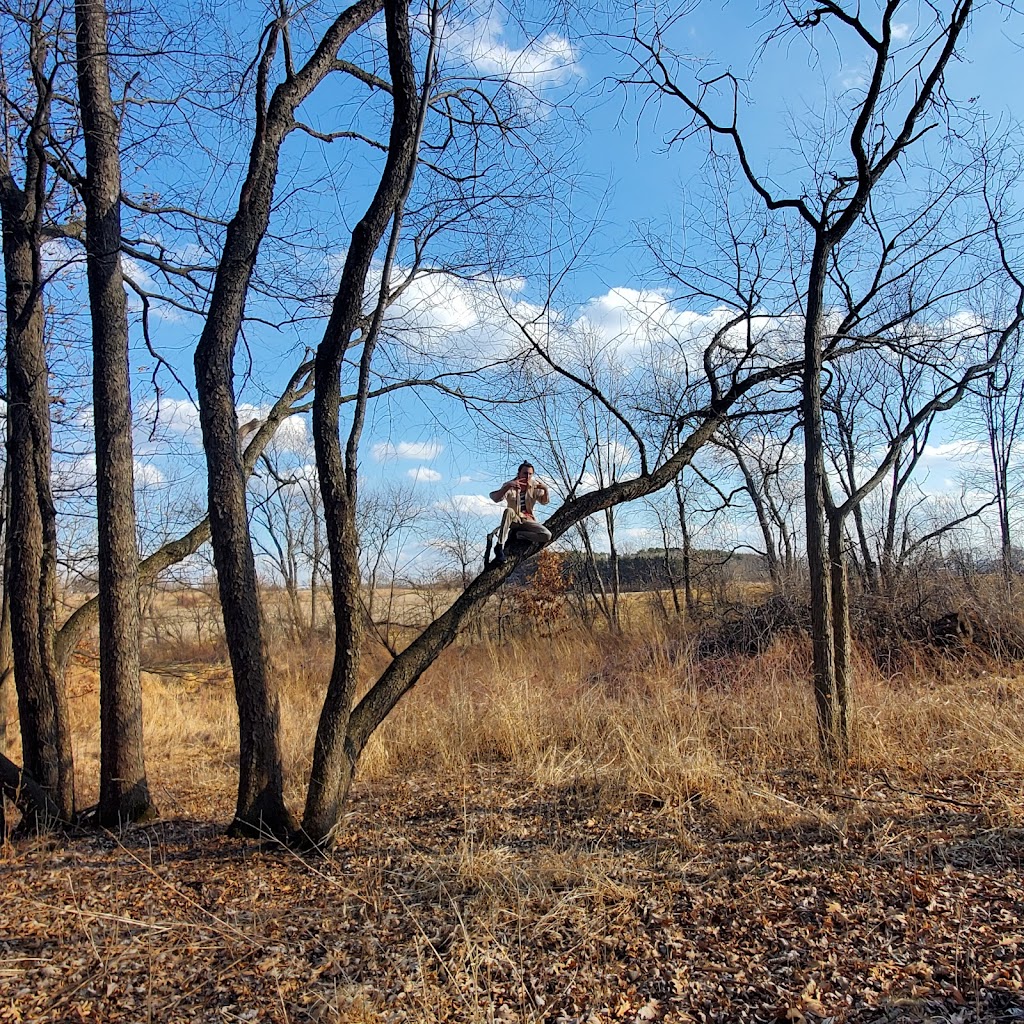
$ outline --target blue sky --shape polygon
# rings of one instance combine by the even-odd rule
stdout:
[[[681,122],[678,107],[615,83],[631,73],[623,35],[630,23],[621,13],[569,26],[541,22],[547,8],[533,11],[537,38],[514,26],[503,7],[470,3],[445,30],[451,61],[490,75],[511,70],[539,96],[525,118],[562,167],[557,202],[530,201],[508,223],[535,244],[531,258],[509,266],[501,287],[505,303],[528,313],[545,295],[545,271],[558,272],[576,238],[582,248],[553,301],[552,314],[561,326],[582,325],[611,352],[619,375],[637,374],[647,347],[704,327],[710,310],[680,304],[640,243],[644,230],[673,241],[686,238],[704,194],[706,144],[699,138],[669,146],[668,141]],[[295,311],[301,321],[278,330],[250,324],[237,362],[242,419],[258,415],[299,359],[303,347],[316,345],[332,287],[343,258],[345,232],[364,203],[380,155],[365,147],[296,138],[285,156],[274,230],[289,237],[276,256],[321,283],[321,298]],[[494,513],[482,495],[527,455],[550,480],[556,476],[533,416],[496,406],[492,417],[471,415],[453,401],[406,391],[376,405],[370,418],[361,463],[365,488],[410,487],[426,509],[451,503],[486,526]],[[755,4],[706,2],[678,20],[667,39],[680,55],[706,60],[744,80],[746,96],[739,118],[755,164],[788,184],[793,178],[794,148],[814,123],[807,115],[855,87],[863,67],[847,48],[824,39],[813,53],[793,38],[752,59],[769,22],[755,18]],[[396,314],[415,329],[417,355],[400,357],[436,368],[501,357],[521,341],[489,289],[474,282],[421,283]],[[148,379],[154,362],[136,338],[139,471],[157,508],[188,493],[195,508],[204,489],[196,412],[185,390],[163,372],[159,422]],[[950,92],[969,100],[973,116],[1008,122],[1020,114],[1012,70],[1019,64],[1020,25],[1003,20],[998,5],[987,5],[974,24],[963,58],[951,76]],[[136,188],[149,176],[156,191],[199,190],[205,203],[230,211],[247,143],[244,124],[230,131],[221,124],[215,147],[219,156],[234,155],[234,166],[226,171],[183,141],[180,149],[153,147],[159,156],[125,172]],[[329,84],[303,114],[322,131],[345,123],[379,135],[379,110],[343,85]],[[157,305],[152,326],[161,351],[193,394],[191,353],[201,325],[197,318]],[[957,493],[963,453],[976,464],[978,450],[954,431],[937,437],[922,487],[936,493]],[[280,443],[281,458],[298,471],[313,460],[306,422],[295,420]],[[649,511],[623,510],[621,531],[633,547],[657,541]],[[263,8],[239,1],[226,11],[229,24],[244,26],[245,50],[257,35]],[[89,473],[88,438],[58,460],[70,476]],[[620,437],[608,437],[611,464],[628,473],[629,455]],[[570,105],[584,127],[569,127],[560,117],[557,104]],[[249,311],[277,318],[284,308],[254,300]],[[548,262],[536,255],[553,241],[559,247]],[[153,279],[144,267],[128,264],[141,282]],[[425,534],[415,541],[428,557],[432,538]],[[371,55],[381,38],[370,34],[363,48]],[[457,238],[441,248],[447,257],[459,252]],[[730,528],[742,540],[749,526],[740,521]],[[90,419],[87,407],[73,421],[86,428]],[[575,409],[559,413],[571,431]],[[498,246],[504,241],[493,234],[483,244]]]

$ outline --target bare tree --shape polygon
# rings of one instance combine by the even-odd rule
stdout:
[[[730,454],[740,472],[744,489],[753,509],[763,544],[762,552],[775,594],[785,593],[797,570],[797,540],[793,516],[794,506],[799,500],[799,490],[793,486],[792,472],[798,465],[799,456],[792,452],[792,442],[798,426],[781,412],[772,414],[759,409],[754,419],[731,422],[714,441]]]
[[[361,500],[359,509],[361,578],[365,581],[365,610],[367,619],[385,646],[392,650],[395,639],[391,633],[395,624],[395,590],[401,571],[402,550],[424,517],[425,509],[410,486],[384,486],[367,493]]]
[[[1004,358],[977,386],[974,404],[978,407],[992,468],[993,496],[997,515],[1000,561],[1007,597],[1011,596],[1013,577],[1018,568],[1015,558],[1013,516],[1019,487],[1018,482],[1020,474],[1019,448],[1024,430],[1024,365],[1019,335],[1014,336]]]
[[[45,807],[36,808],[41,823],[50,809],[60,820],[71,821],[75,811],[73,758],[64,681],[54,649],[57,550],[55,513],[50,474],[51,447],[50,406],[45,338],[43,245],[54,216],[47,161],[47,151],[59,64],[53,49],[68,31],[59,11],[54,17],[34,4],[5,9],[3,50],[6,64],[12,50],[24,45],[29,84],[22,95],[12,95],[16,80],[4,67],[2,109],[4,136],[0,153],[0,214],[2,218],[7,324],[8,457],[12,472],[8,536],[12,642],[22,736],[24,771],[46,795]]]
[[[100,795],[96,821],[109,827],[156,816],[145,771],[140,664],[139,593],[127,307],[121,264],[121,172],[118,119],[111,92],[105,0],[76,0],[78,86],[86,157],[86,174],[81,188],[86,212],[86,254],[93,336],[93,409],[96,449],[100,640],[101,733]]]
[[[258,594],[255,562],[250,534],[233,383],[233,359],[259,247],[268,228],[282,144],[297,126],[296,109],[339,64],[338,52],[348,38],[382,8],[381,0],[360,0],[335,18],[306,62],[297,68],[293,64],[290,19],[285,11],[269,25],[258,64],[256,90],[256,116],[249,169],[240,192],[237,212],[228,226],[203,332],[194,356],[203,435],[209,470],[209,504],[212,541],[239,711],[241,751],[236,826],[241,831],[287,835],[294,825],[283,799],[279,698],[268,668],[265,629]],[[279,44],[285,49],[285,79],[270,93],[271,77]]]
[[[945,92],[946,70],[961,47],[975,4],[967,0],[916,11],[910,40],[901,39],[908,3],[889,0],[873,25],[862,8],[824,0],[800,16],[781,3],[765,5],[781,19],[763,45],[794,39],[806,44],[812,56],[823,31],[860,47],[866,61],[865,88],[833,102],[819,142],[798,185],[789,192],[757,168],[740,126],[742,86],[731,73],[700,67],[690,81],[666,43],[665,23],[650,28],[638,17],[631,43],[637,70],[628,82],[680,105],[685,119],[673,142],[703,133],[714,149],[723,143],[755,200],[778,222],[776,237],[792,239],[791,278],[797,290],[783,305],[790,316],[797,309],[801,325],[805,527],[810,588],[815,694],[821,749],[828,763],[842,763],[848,746],[849,634],[844,532],[846,517],[880,479],[877,471],[841,504],[832,499],[827,475],[824,400],[826,362],[863,345],[916,346],[921,359],[936,335],[936,321],[956,304],[972,304],[980,318],[978,291],[990,278],[969,256],[961,265],[969,283],[950,283],[948,271],[957,248],[971,250],[980,238],[996,253],[990,259],[1016,294],[1019,287],[1006,265],[991,205],[986,206],[970,160],[958,163],[945,152],[941,177],[918,205],[883,202],[886,183],[897,174],[913,174],[915,153],[927,158],[924,139],[948,126],[942,142],[952,148],[959,141],[951,123],[956,113]],[[968,338],[944,335],[952,368],[939,390],[917,410],[913,421],[959,402],[967,383],[999,358],[1002,343],[1019,320],[1020,302],[993,332],[980,328]],[[973,218],[956,244],[946,226],[967,205],[973,200]],[[875,261],[870,273],[846,271],[866,257]],[[887,472],[896,453],[892,448],[882,463]],[[978,358],[978,350],[991,337],[993,347]],[[845,149],[833,144],[842,136]]]
[[[357,526],[358,453],[370,390],[372,361],[401,228],[403,209],[411,189],[422,130],[433,85],[435,32],[431,32],[431,50],[424,73],[423,98],[417,88],[407,4],[402,0],[385,0],[384,8],[393,105],[388,155],[372,200],[354,231],[329,321],[316,355],[317,388],[314,395],[313,428],[330,559],[335,633],[335,657],[317,734],[302,826],[304,835],[316,845],[329,840],[338,824],[341,805],[351,784],[355,761],[347,742],[347,728],[358,684],[360,605],[359,552]],[[357,393],[344,453],[340,438],[341,377],[344,360],[362,316],[363,292],[372,259],[390,223],[391,231],[376,316],[362,338]],[[438,9],[431,10],[436,24]]]

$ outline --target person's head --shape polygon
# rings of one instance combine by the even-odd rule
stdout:
[[[519,467],[517,473],[517,477],[519,480],[529,482],[533,475],[534,469],[533,465],[528,462],[523,462]]]

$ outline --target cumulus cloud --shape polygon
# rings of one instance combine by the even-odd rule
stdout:
[[[431,482],[441,481],[442,477],[440,473],[426,466],[418,466],[407,471],[407,475],[416,483]]]
[[[667,356],[698,364],[704,349],[717,332],[722,332],[720,346],[724,354],[744,352],[751,337],[768,352],[777,352],[787,339],[796,336],[794,326],[787,321],[766,315],[749,317],[723,331],[736,316],[735,310],[719,307],[700,312],[680,307],[666,292],[656,289],[614,287],[584,304],[568,332],[576,337],[586,337],[602,360],[632,365],[645,358],[663,364]]]
[[[198,407],[190,400],[163,397],[158,403],[155,399],[149,399],[139,404],[138,413],[147,428],[151,428],[155,422],[161,429],[196,443],[201,443],[201,427]]]
[[[391,335],[401,336],[405,347],[422,355],[456,362],[468,358],[474,365],[505,359],[522,353],[527,346],[522,333],[506,312],[508,307],[524,322],[534,319],[538,310],[524,303],[520,294],[526,283],[519,278],[498,282],[499,296],[493,282],[480,280],[461,280],[444,273],[419,275],[407,284],[399,298],[388,310],[387,325]]]
[[[193,445],[200,446],[202,439],[199,409],[191,400],[162,397],[158,403],[154,398],[140,403],[137,410],[142,426],[140,433],[147,438],[153,431],[154,423],[162,435],[173,435]],[[274,441],[277,450],[303,453],[310,449],[312,442],[308,419],[298,414],[286,418],[278,427]],[[270,406],[241,403],[237,407],[237,415],[244,445],[258,426],[265,421],[270,412]]]
[[[372,446],[372,454],[377,461],[407,460],[429,460],[437,457],[443,450],[443,446],[435,440],[416,442],[403,441],[399,442],[380,442]]]
[[[446,507],[451,508],[458,512],[474,516],[494,516],[499,508],[488,496],[473,494],[458,494],[451,497],[448,501],[439,503],[437,507]]]
[[[278,427],[274,437],[274,447],[280,451],[304,452],[309,450],[312,444],[311,432],[306,417],[294,415],[286,418]],[[270,412],[270,406],[242,403],[236,408],[240,427],[244,427],[254,421],[261,423],[265,421]],[[243,444],[248,440],[248,433],[243,439]]]
[[[479,74],[503,80],[532,91],[567,82],[579,72],[579,62],[575,49],[565,37],[549,32],[518,47],[507,42],[505,26],[495,13],[488,17],[469,21],[447,22],[443,31],[443,44],[449,56],[460,57],[473,65]]]
[[[67,272],[80,273],[85,270],[86,258],[84,249],[78,244],[67,239],[60,238],[44,241],[41,254],[44,273],[48,276],[59,276]]]

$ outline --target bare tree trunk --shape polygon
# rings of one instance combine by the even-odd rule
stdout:
[[[16,183],[4,151],[0,149],[0,211],[6,294],[7,334],[7,460],[11,475],[10,512],[7,543],[10,554],[8,593],[11,606],[11,633],[22,740],[24,773],[38,784],[45,803],[35,802],[29,816],[39,828],[51,827],[55,820],[71,821],[75,811],[73,760],[66,691],[54,650],[56,583],[56,519],[51,480],[51,436],[41,257],[47,198],[45,147],[48,134],[53,79],[47,68],[49,39],[40,17],[29,22],[29,70],[35,93],[26,139],[24,188]]]
[[[381,0],[361,0],[339,14],[304,67],[290,72],[268,100],[269,79],[280,35],[288,26],[274,22],[258,64],[256,122],[248,172],[239,197],[238,210],[229,224],[205,326],[194,356],[201,423],[208,466],[209,511],[215,564],[239,715],[240,757],[239,784],[233,831],[289,835],[295,826],[284,802],[279,697],[269,671],[264,618],[260,602],[249,525],[234,392],[233,357],[259,247],[268,227],[282,143],[295,126],[294,112],[335,66],[338,48],[380,9]]]
[[[45,352],[39,231],[44,172],[40,156],[31,190],[14,197],[8,192],[2,209],[7,318],[8,458],[12,473],[11,512],[9,525],[11,626],[25,772],[39,784],[61,820],[70,821],[75,811],[72,747],[64,682],[54,651],[56,572],[56,520],[50,476],[51,445],[48,374]]]
[[[675,481],[675,488],[682,543],[682,564],[684,599],[687,616],[692,622],[696,609],[696,596],[694,592],[692,580],[692,545],[688,517],[686,513],[685,499],[678,476]]]
[[[13,651],[11,629],[9,586],[10,568],[9,523],[10,495],[10,463],[5,458],[4,479],[0,504],[3,516],[2,549],[3,580],[0,595],[0,755],[7,755],[7,729],[9,696],[13,679]],[[0,805],[0,815],[2,815],[2,805]],[[4,832],[0,826],[0,836]]]
[[[140,662],[138,551],[136,537],[128,321],[120,254],[121,236],[119,127],[111,95],[107,45],[107,15],[104,0],[77,0],[75,7],[80,110],[84,132],[87,170],[83,193],[86,215],[87,270],[93,335],[93,402],[97,471],[97,511],[99,563],[99,635],[101,742],[100,789],[97,823],[109,827],[155,817],[145,770]]]
[[[835,675],[834,714],[832,722],[832,739],[835,749],[837,764],[845,763],[849,752],[849,695],[852,678],[852,641],[850,624],[848,576],[844,548],[844,517],[837,513],[828,516],[830,578],[832,594],[832,633],[834,641]]]
[[[312,519],[312,551],[310,581],[310,626],[311,634],[315,635],[318,627],[319,613],[319,569],[322,556],[321,526],[318,509],[311,500],[310,504]]]
[[[578,526],[578,531],[583,543],[586,556],[586,572],[587,584],[592,600],[610,626],[613,625],[613,611],[592,543],[588,525],[582,521]],[[592,626],[595,619],[592,614],[588,620]]]
[[[358,449],[365,413],[374,345],[401,219],[401,212],[412,182],[427,97],[419,104],[411,48],[408,0],[385,0],[384,8],[394,111],[386,163],[377,189],[362,220],[355,226],[329,322],[315,358],[317,383],[313,409],[314,442],[325,516],[325,536],[330,557],[336,654],[318,728],[302,826],[305,840],[319,846],[331,841],[340,816],[340,808],[348,792],[359,753],[347,732],[358,679],[361,612],[357,513]],[[340,440],[341,372],[343,361],[362,311],[363,293],[372,258],[390,222],[394,222],[375,323],[363,334],[357,399],[344,456]],[[424,79],[426,90],[431,75],[429,57]]]
[[[605,509],[606,528],[609,541],[609,561],[611,592],[611,611],[610,624],[613,631],[618,632],[620,628],[620,597],[621,591],[620,568],[620,561],[615,538],[615,530],[614,509]]]
[[[823,317],[823,294],[829,249],[819,231],[809,271],[804,350],[802,393],[805,459],[804,468],[806,537],[809,578],[814,691],[821,751],[827,763],[835,763],[840,755],[837,728],[839,719],[833,626],[833,586],[829,560],[826,518],[828,507],[828,482],[825,470],[821,384],[822,362],[821,324]]]
[[[680,617],[682,610],[678,588],[678,583],[671,557],[668,528],[660,513],[658,517],[663,539],[663,565],[665,575],[670,587],[675,617]]]
[[[745,489],[752,502],[765,546],[765,556],[773,591],[777,594],[782,594],[784,589],[781,567],[767,508],[760,489],[740,446],[731,436],[727,435],[729,439],[728,447],[736,459],[744,480]]]

